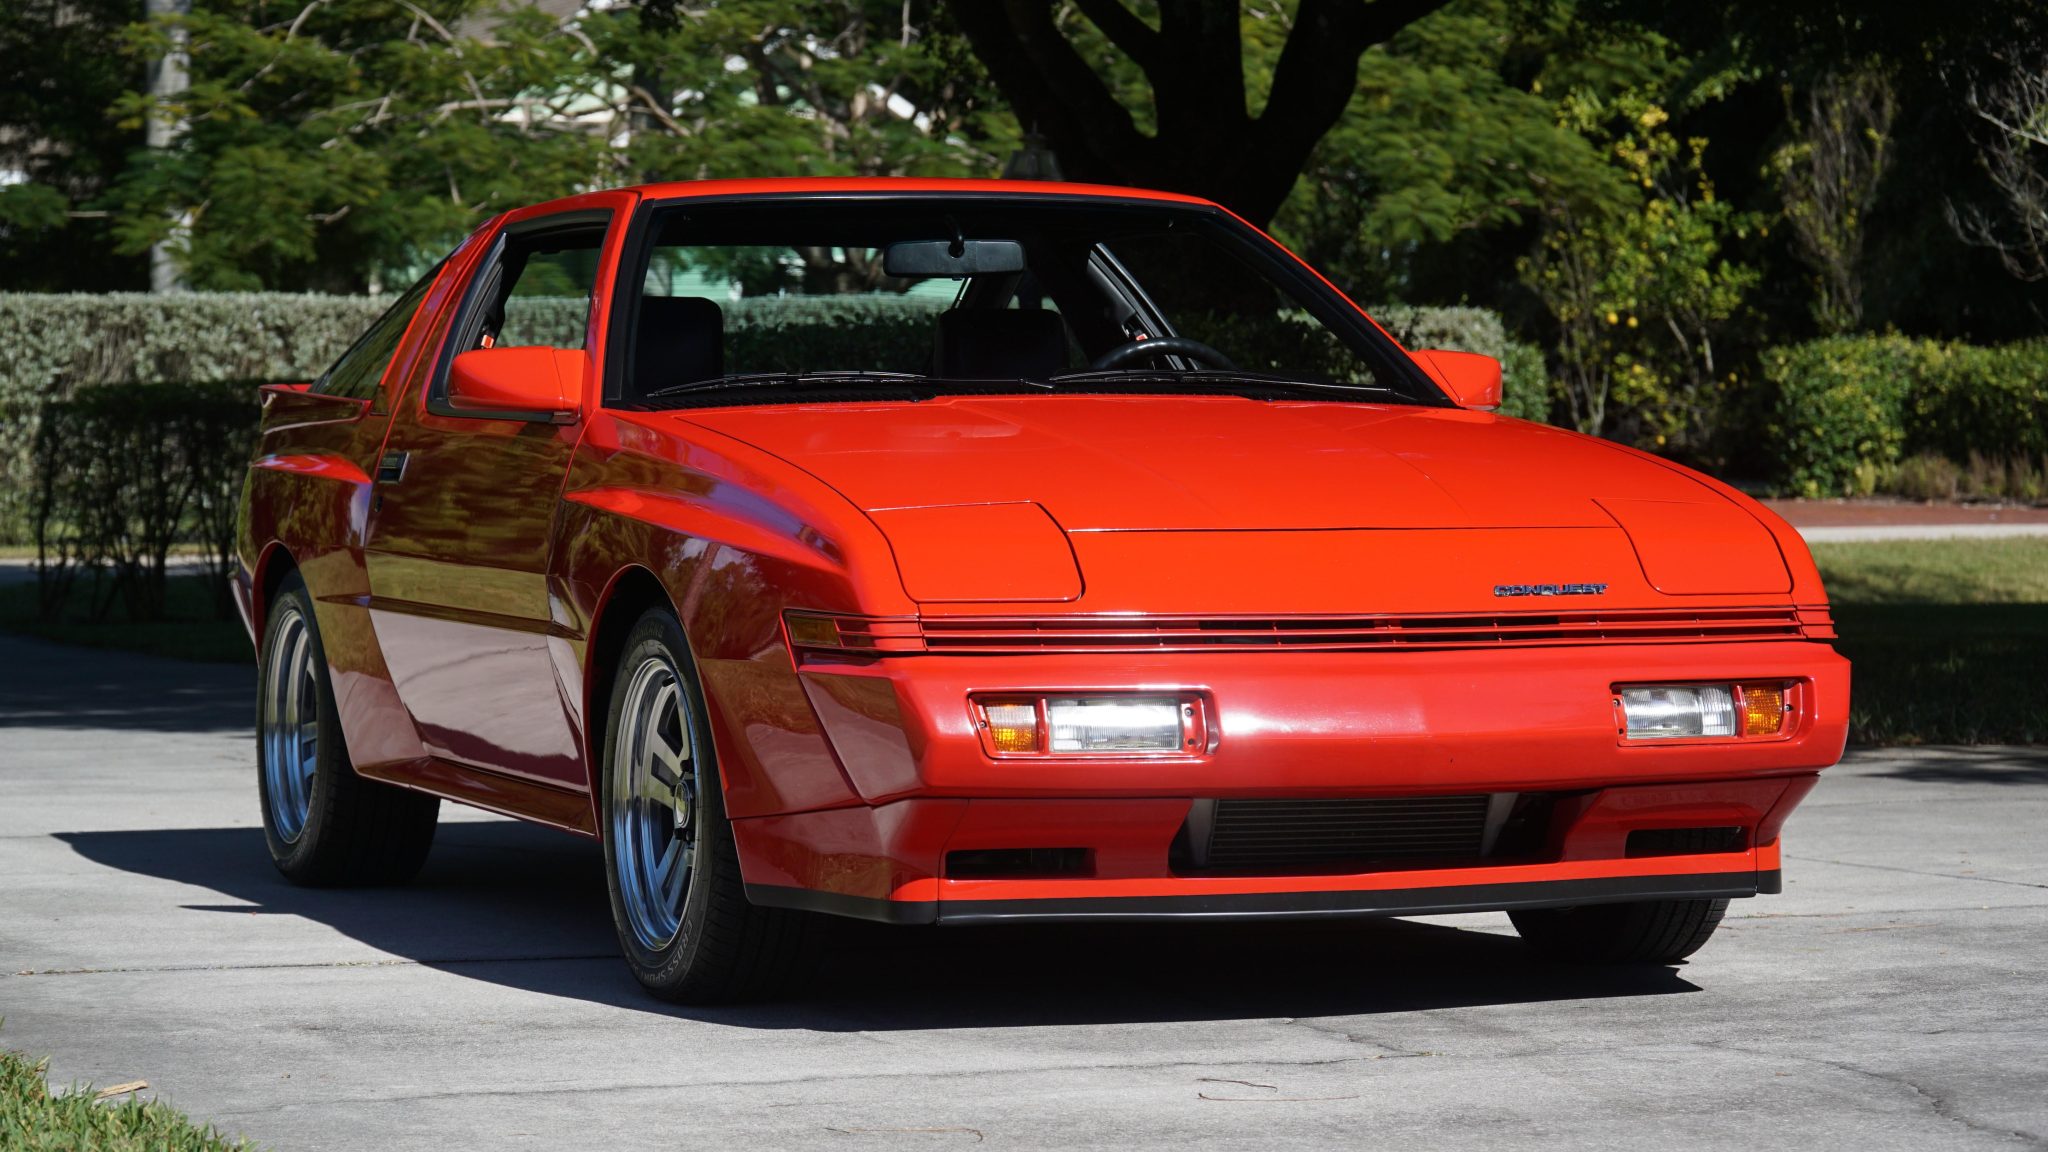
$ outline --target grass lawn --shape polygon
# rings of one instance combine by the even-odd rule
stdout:
[[[97,1102],[90,1085],[53,1096],[45,1080],[44,1066],[16,1053],[0,1050],[0,1149],[73,1149],[97,1152],[228,1152],[249,1147],[243,1142],[229,1142],[211,1128],[199,1126],[169,1106],[139,1099],[132,1093]]]
[[[2048,537],[1993,540],[1913,541],[1815,545],[1813,551],[1827,586],[1841,638],[1835,647],[1854,663],[1850,742],[1856,744],[1977,743],[2048,743]]]
[[[40,619],[37,586],[33,579],[0,585],[0,630],[74,645],[122,649],[150,654],[218,662],[252,662],[252,647],[239,618],[220,619],[215,612],[213,593],[203,576],[172,576],[167,583],[167,620],[137,624],[128,621],[118,602],[107,620],[97,623],[87,620],[90,578],[83,578],[73,589],[72,600],[58,621]]]

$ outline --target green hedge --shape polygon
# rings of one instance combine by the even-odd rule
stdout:
[[[88,616],[102,621],[118,599],[134,622],[161,619],[165,608],[165,560],[176,545],[200,543],[216,590],[216,611],[229,615],[228,580],[234,558],[236,520],[244,472],[252,452],[259,413],[256,387],[248,381],[105,384],[44,404],[33,440],[26,504],[30,532],[37,549],[42,613],[49,619],[64,608],[81,577],[92,581]]]
[[[1906,456],[1930,453],[1958,461],[1971,457],[2032,460],[2048,454],[2048,340],[1992,347],[1893,336],[1832,338],[1768,351],[1764,357],[1765,375],[1777,393],[1771,434],[1778,447],[1782,482],[1797,495],[1867,495],[1888,482]]]

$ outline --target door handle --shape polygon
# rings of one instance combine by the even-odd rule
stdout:
[[[381,458],[377,471],[376,483],[395,483],[402,480],[409,457],[406,451],[387,451]]]

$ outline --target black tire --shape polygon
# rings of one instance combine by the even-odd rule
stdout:
[[[817,939],[816,917],[801,912],[754,906],[746,897],[731,825],[726,816],[705,699],[688,647],[676,618],[664,608],[644,612],[625,640],[610,690],[602,752],[601,821],[608,892],[619,943],[634,977],[653,995],[676,1003],[707,1004],[757,999],[783,992],[809,971]],[[688,710],[674,717],[678,726],[688,719],[688,774],[695,787],[676,835],[687,826],[692,861],[685,876],[673,935],[664,942],[643,939],[629,910],[622,877],[635,869],[633,832],[622,832],[617,798],[623,773],[629,782],[635,767],[627,761],[633,734],[624,732],[634,679],[652,662],[662,662],[672,674]]]
[[[1675,963],[1695,953],[1708,941],[1723,918],[1729,900],[1671,900],[1591,905],[1567,908],[1514,911],[1508,915],[1522,938],[1533,948],[1553,958],[1583,963],[1664,965]]]
[[[263,644],[258,654],[258,786],[265,835],[274,864],[293,883],[310,886],[403,884],[419,871],[431,848],[438,816],[439,798],[357,776],[345,745],[309,593],[297,572],[286,575],[268,614]],[[299,822],[272,800],[279,774],[271,770],[282,754],[274,723],[280,668],[289,654],[276,651],[280,643],[297,644],[294,622],[303,628],[303,643],[310,654],[309,685],[301,686],[301,700],[309,695],[314,704],[312,774]]]

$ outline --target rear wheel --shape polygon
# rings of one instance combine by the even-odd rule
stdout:
[[[439,804],[438,798],[356,776],[344,744],[310,596],[301,578],[294,572],[285,578],[269,614],[259,658],[258,711],[259,794],[266,838],[275,865],[290,881],[308,885],[384,884],[408,881],[424,863],[434,836]]]
[[[1559,959],[1590,963],[1671,964],[1690,956],[1707,942],[1725,915],[1727,899],[1713,900],[1675,900],[1606,904],[1554,909],[1539,909],[1510,912],[1510,918],[1523,940],[1539,951]]]
[[[604,746],[604,826],[606,873],[617,934],[631,971],[655,995],[677,1002],[714,1003],[762,996],[783,986],[807,960],[813,925],[806,914],[752,906],[745,895],[730,824],[725,815],[714,752],[699,688],[678,623],[666,610],[645,612],[629,634],[613,680]]]

